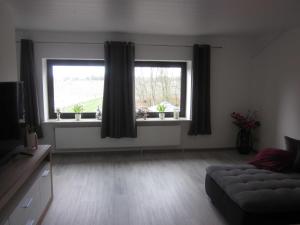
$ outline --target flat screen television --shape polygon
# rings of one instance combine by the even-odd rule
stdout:
[[[23,140],[22,121],[24,121],[24,116],[23,83],[21,82],[0,82],[0,165],[6,162],[13,154],[16,146],[23,144]]]

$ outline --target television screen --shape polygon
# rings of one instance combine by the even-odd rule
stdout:
[[[0,112],[0,162],[12,151],[13,151],[16,146],[23,143],[23,136],[21,126],[21,120],[23,120],[24,111],[23,104],[23,86],[22,82],[0,82],[0,103],[1,107]]]

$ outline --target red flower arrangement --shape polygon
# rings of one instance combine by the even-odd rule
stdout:
[[[261,125],[261,124],[256,118],[256,114],[255,110],[254,112],[249,111],[247,115],[245,116],[240,113],[236,113],[236,112],[231,113],[231,117],[234,119],[233,123],[238,127],[243,130],[247,130],[249,131],[255,129]]]

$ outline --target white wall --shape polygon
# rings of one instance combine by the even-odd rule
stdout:
[[[148,44],[187,45],[191,45],[195,43],[205,43],[214,46],[222,46],[222,49],[212,49],[211,84],[212,124],[212,130],[213,134],[209,136],[197,136],[191,137],[187,135],[189,124],[185,122],[181,124],[181,148],[211,148],[234,147],[236,131],[231,123],[230,114],[233,111],[245,111],[249,108],[250,94],[250,64],[254,49],[249,38],[237,37],[202,37],[180,36],[152,35],[109,33],[88,33],[25,31],[17,31],[17,39],[24,38],[29,38],[35,41],[35,52],[39,101],[40,105],[48,105],[44,103],[43,91],[45,93],[45,73],[43,75],[42,58],[79,58],[102,59],[104,54],[103,45],[99,44],[92,44],[108,40],[131,41],[136,42],[136,58],[141,59],[164,60],[192,60],[192,47],[169,47],[145,45],[140,45],[140,43]],[[54,137],[52,129],[49,125],[45,124],[46,135],[45,142],[52,142]],[[42,43],[40,42],[70,42],[68,43]],[[46,108],[40,111],[43,113]]]
[[[260,129],[260,147],[274,147],[285,148],[284,139],[285,135],[300,139],[300,29],[295,29],[276,36],[253,60],[253,73],[255,76],[253,80],[252,93],[252,105],[258,109],[262,123],[262,127]]]
[[[5,3],[1,1],[0,2],[0,81],[18,81],[17,70],[16,48],[15,39],[15,31],[14,20],[12,14],[12,9]]]

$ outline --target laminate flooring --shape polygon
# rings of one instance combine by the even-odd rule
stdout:
[[[236,151],[230,150],[208,150],[204,151],[178,152],[145,152],[141,154],[137,152],[109,153],[79,153],[54,155],[53,162],[54,199],[41,225],[226,225],[225,221],[213,206],[205,192],[205,170],[207,166],[214,164],[237,164],[244,163],[252,156],[239,155]]]

